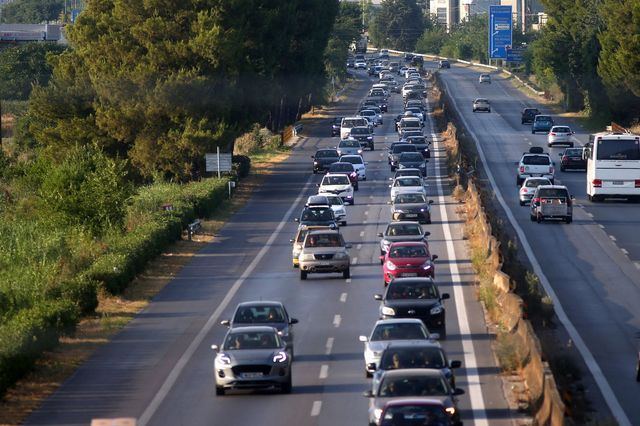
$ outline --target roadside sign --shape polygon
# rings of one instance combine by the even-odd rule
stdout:
[[[512,6],[490,6],[489,17],[488,35],[489,37],[489,55],[490,59],[507,59],[507,51],[506,47],[512,45]]]
[[[232,153],[220,153],[218,149],[218,153],[209,153],[205,154],[205,168],[206,172],[216,172],[219,174],[222,172],[230,172],[232,169]]]
[[[509,62],[515,62],[519,63],[523,61],[523,57],[524,49],[520,48],[511,48],[507,47],[506,50],[506,60]]]

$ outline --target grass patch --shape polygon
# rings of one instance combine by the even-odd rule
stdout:
[[[514,335],[504,332],[499,332],[497,336],[495,347],[499,365],[503,372],[510,373],[515,373],[523,366],[524,360],[524,355],[525,351],[519,339]]]

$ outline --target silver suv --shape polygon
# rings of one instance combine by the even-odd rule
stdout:
[[[299,257],[300,280],[306,280],[309,273],[342,273],[345,279],[350,278],[350,256],[348,250],[351,246],[346,244],[341,234],[337,231],[321,231],[309,231],[305,237]]]

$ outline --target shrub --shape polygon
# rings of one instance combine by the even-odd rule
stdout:
[[[241,179],[246,177],[249,175],[251,166],[251,160],[249,156],[243,155],[235,155],[232,157],[233,169],[237,177]]]

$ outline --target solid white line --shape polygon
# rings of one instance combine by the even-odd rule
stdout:
[[[345,303],[346,303],[348,295],[346,292],[344,293],[342,293],[340,297],[340,302]]]
[[[311,415],[312,417],[319,416],[320,412],[321,412],[322,402],[323,401],[314,401],[312,407],[311,411]]]
[[[347,278],[349,279],[345,279],[346,284],[347,283],[351,283],[351,278]]]
[[[321,367],[319,375],[319,379],[326,379],[328,376],[329,365],[325,364],[324,363]]]
[[[615,236],[611,235],[609,235],[609,238],[613,241],[615,242],[616,240]]]
[[[329,337],[325,346],[326,350],[325,351],[326,356],[331,354],[334,342],[334,338],[333,337]]]
[[[605,229],[604,225],[600,224],[597,225],[602,229]]]
[[[341,316],[339,314],[335,314],[337,315],[334,315],[333,324],[336,328],[340,326],[341,320]]]
[[[460,330],[460,336],[466,336],[462,338],[462,344],[464,356],[464,366],[466,370],[467,381],[468,385],[467,392],[469,394],[471,406],[471,413],[475,420],[474,424],[478,426],[488,426],[487,416],[484,402],[474,346],[472,341],[468,315],[467,316],[465,296],[461,284],[460,286],[461,279],[458,268],[451,230],[446,209],[442,180],[440,177],[436,177],[436,182],[438,201],[444,234],[444,239],[446,243],[447,256],[450,266],[450,272],[454,295],[454,299]],[[435,137],[433,130],[434,126],[430,111],[428,115],[432,131],[431,136]],[[436,142],[436,147],[441,143]]]
[[[560,321],[566,329],[583,358],[610,410],[620,426],[631,426],[631,422],[626,415],[598,364],[575,327],[568,317],[561,303],[536,257],[528,241],[524,232],[517,222],[512,212],[508,207],[500,189],[497,184],[492,172],[488,165],[483,149],[477,137],[468,124],[464,116],[460,113],[460,118],[474,141],[485,171],[497,198],[517,234],[523,248],[532,265],[534,272],[538,277],[545,291],[554,303],[555,311]],[[456,110],[461,111],[455,99],[452,95],[450,98],[454,104]],[[446,89],[450,93],[448,84],[443,81]]]
[[[206,336],[217,322],[219,318],[246,279],[250,276],[256,267],[268,251],[273,245],[278,235],[282,229],[290,220],[291,216],[295,209],[299,208],[299,204],[312,182],[313,175],[311,175],[299,193],[296,199],[284,215],[282,219],[263,247],[237,280],[233,284],[217,308],[211,315],[203,327],[198,333],[172,369],[162,385],[137,421],[137,426],[146,426],[149,422],[179,377],[185,367]]]

